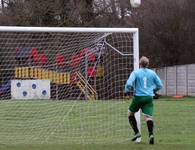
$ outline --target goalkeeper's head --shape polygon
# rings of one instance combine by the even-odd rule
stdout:
[[[140,63],[140,67],[145,68],[147,68],[149,65],[149,59],[147,57],[143,56],[140,58],[139,65]]]

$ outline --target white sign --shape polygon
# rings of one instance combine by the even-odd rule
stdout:
[[[12,99],[50,99],[50,80],[11,80],[11,95]]]

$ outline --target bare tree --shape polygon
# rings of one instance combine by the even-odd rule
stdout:
[[[195,29],[193,24],[195,23],[195,12],[194,8],[195,2],[192,0],[185,1],[187,0],[144,0],[141,8],[137,10],[137,14],[134,17],[134,23],[140,27],[140,39],[141,53],[150,56],[154,62],[153,66],[158,66],[173,65],[187,63],[191,63],[195,62],[194,57],[195,46],[193,43],[193,39],[195,36]]]
[[[195,34],[195,0],[143,0],[141,7],[136,9],[131,7],[128,0],[55,0],[49,0],[45,1],[41,0],[1,0],[1,6],[4,8],[3,13],[0,13],[0,25],[12,25],[35,26],[77,26],[84,27],[82,26],[105,27],[140,27],[140,42],[141,54],[150,56],[153,60],[154,66],[159,65],[160,66],[194,62],[195,58],[195,48],[194,44]]]

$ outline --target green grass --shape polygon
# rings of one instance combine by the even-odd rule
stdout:
[[[40,101],[0,101],[0,149],[6,150],[20,150],[24,149],[33,150],[45,149],[50,150],[61,150],[65,149],[72,150],[76,149],[83,150],[92,150],[105,149],[109,150],[134,149],[139,150],[156,149],[160,150],[175,149],[179,150],[188,149],[194,149],[195,145],[195,97],[176,100],[169,98],[162,98],[154,102],[155,106],[154,120],[155,122],[155,145],[153,146],[147,144],[147,128],[142,116],[142,142],[139,144],[132,143],[129,139],[133,133],[129,126],[127,118],[127,109],[130,102],[128,101],[97,101],[93,102],[79,101],[48,101],[44,100]]]

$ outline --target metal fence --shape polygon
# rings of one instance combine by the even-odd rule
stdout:
[[[190,64],[188,65],[181,65],[168,67],[158,68],[154,69],[161,79],[163,83],[163,88],[160,92],[160,94],[168,96],[179,95],[191,96],[195,96],[195,64]]]

